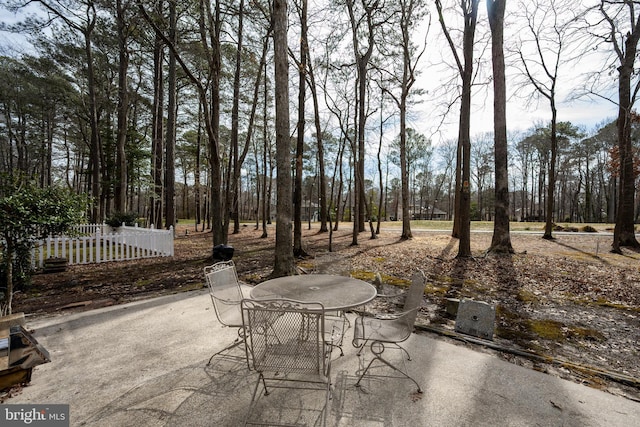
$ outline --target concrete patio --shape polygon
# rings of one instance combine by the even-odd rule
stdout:
[[[27,320],[27,327],[50,353],[52,362],[35,368],[31,384],[5,403],[69,404],[71,426],[237,426],[242,424],[257,377],[256,373],[247,371],[243,346],[215,359],[209,367],[206,363],[211,355],[234,340],[237,331],[222,326],[217,322],[209,296],[204,290],[185,293],[80,313]],[[406,346],[415,359],[407,364],[425,391],[419,396],[409,380],[367,377],[360,389],[354,386],[358,369],[371,356],[357,357],[350,338],[353,332],[348,330],[342,358],[334,351],[332,373],[334,391],[327,418],[329,426],[636,426],[640,419],[640,403],[508,363],[493,355],[452,344],[421,334],[412,336]],[[263,398],[257,417],[311,426],[319,424],[323,396],[317,392],[292,392],[281,390]]]

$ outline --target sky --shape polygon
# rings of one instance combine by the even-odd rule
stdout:
[[[614,120],[617,115],[617,105],[600,97],[583,97],[573,101],[575,94],[584,90],[587,72],[594,72],[603,67],[603,56],[609,54],[602,51],[591,52],[592,45],[572,45],[564,41],[563,59],[576,55],[580,62],[561,62],[558,72],[556,104],[559,121],[568,121],[575,125],[583,127],[586,132],[592,132],[605,121]],[[521,62],[510,47],[517,41],[524,41],[523,51],[527,52],[529,33],[522,21],[514,22],[514,17],[522,6],[517,0],[509,0],[507,4],[506,18],[513,22],[506,25],[504,38],[507,67],[507,126],[510,134],[525,132],[535,126],[548,124],[552,118],[548,99],[543,98],[528,105],[526,98],[529,93],[535,92],[532,85],[522,86],[523,74],[509,64],[515,64],[522,70]],[[437,87],[442,84],[443,74],[452,72],[443,69],[443,63],[453,63],[450,49],[444,38],[432,5],[431,12],[433,17],[428,35],[427,59],[417,84],[428,90],[430,94],[442,94]],[[493,89],[488,83],[484,88],[477,86],[472,89],[472,103],[471,136],[493,131]],[[484,50],[484,63],[481,67],[484,78],[480,78],[476,81],[489,81],[491,74],[491,51],[486,6],[482,0],[479,7],[476,41],[479,51]],[[457,139],[459,105],[450,112],[450,121],[433,139],[436,144],[438,139]],[[435,100],[427,100],[420,108],[416,121],[418,125],[435,121],[428,119],[438,112]],[[609,78],[611,84],[608,95],[615,100],[617,96],[615,81],[618,73],[612,73]],[[554,0],[558,2],[565,1],[567,5],[587,4],[592,0]],[[545,37],[553,41],[555,31],[544,33],[541,43],[545,45]],[[454,18],[445,17],[449,28]],[[526,57],[535,59],[536,52],[532,51]],[[548,52],[554,52],[555,46],[550,42]],[[583,50],[589,51],[585,56],[575,54]],[[429,71],[435,63],[439,72]],[[548,64],[554,64],[553,58],[547,57]],[[476,52],[474,60],[481,56]],[[462,55],[461,47],[458,54]]]

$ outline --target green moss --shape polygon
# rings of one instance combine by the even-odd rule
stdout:
[[[540,299],[538,296],[531,292],[523,289],[520,289],[516,297],[516,299],[522,302],[529,303],[536,303],[540,301]]]
[[[528,342],[536,338],[527,327],[523,325],[523,320],[519,314],[510,310],[505,306],[499,303],[496,307],[496,322],[498,326],[496,327],[495,332],[496,336],[505,339],[513,341],[521,344],[528,345]]]
[[[626,305],[620,303],[616,303],[609,301],[602,297],[599,297],[595,302],[595,304],[602,307],[606,307],[618,309],[623,310],[631,309],[632,310],[638,310],[638,308],[630,307]]]
[[[485,287],[480,284],[481,283],[474,279],[464,279],[462,282],[463,286],[468,287],[479,289],[484,289]]]
[[[606,340],[606,337],[599,331],[594,329],[578,327],[569,327],[567,335],[570,338],[574,338],[586,340],[591,341],[595,341],[602,342]]]
[[[185,286],[180,287],[180,292],[185,292],[189,291],[202,289],[204,286],[204,284],[202,283],[193,283]]]
[[[393,276],[383,275],[382,276],[383,283],[395,286],[403,287],[407,287],[409,286],[411,282],[410,280],[398,278]]]
[[[402,287],[406,287],[410,285],[410,280],[398,278],[397,277],[383,274],[380,274],[383,283],[389,285]],[[372,282],[374,281],[376,273],[375,272],[359,270],[355,270],[350,273],[351,277],[365,281]]]
[[[546,319],[525,319],[516,312],[510,310],[505,306],[498,304],[496,308],[496,317],[498,325],[495,332],[498,337],[514,341],[531,349],[537,352],[536,344],[532,342],[538,339],[542,339],[560,342],[565,340],[564,330],[568,328],[562,323],[554,320]]]
[[[561,322],[548,319],[542,319],[538,320],[534,319],[530,319],[525,323],[527,323],[529,330],[538,336],[543,339],[557,341],[563,341],[565,338],[563,331],[565,325]]]
[[[457,282],[459,283],[460,281],[449,276],[436,275],[438,276],[434,276],[433,280],[444,283],[447,283],[452,284]]]
[[[501,304],[497,304],[496,307],[496,316],[499,317],[503,318],[507,320],[511,320],[519,317],[516,313],[508,309],[508,308]]]
[[[304,269],[311,270],[315,268],[315,264],[311,261],[304,260],[297,263],[297,266]]]
[[[511,341],[522,343],[524,341],[530,341],[534,338],[531,334],[526,331],[521,330],[517,328],[511,327],[499,327],[495,329],[495,334],[497,337]]]
[[[633,312],[640,313],[640,307],[626,305],[626,304],[612,302],[600,296],[596,301],[587,297],[580,297],[578,298],[568,298],[577,304],[585,305],[590,306],[597,305],[595,306],[606,307],[621,310],[629,311]]]
[[[144,287],[152,284],[154,282],[150,279],[147,279],[143,280],[139,280],[133,285],[136,287]]]
[[[357,270],[351,272],[350,275],[354,278],[365,281],[372,281],[375,277],[375,273],[373,272],[367,271]]]
[[[447,291],[449,290],[449,286],[435,286],[435,285],[431,283],[427,283],[424,293],[428,295],[437,295],[442,296],[446,295]]]

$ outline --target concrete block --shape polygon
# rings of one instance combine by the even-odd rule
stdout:
[[[462,299],[459,303],[455,326],[455,331],[461,333],[489,340],[493,340],[493,336],[495,323],[495,307],[485,302],[475,301],[468,299]]]

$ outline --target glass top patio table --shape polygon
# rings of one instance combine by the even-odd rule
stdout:
[[[251,297],[255,299],[276,298],[283,298],[306,302],[320,302],[326,311],[344,310],[366,304],[375,298],[377,294],[376,288],[372,285],[361,280],[344,276],[324,274],[286,276],[268,280],[257,285],[250,292]]]

